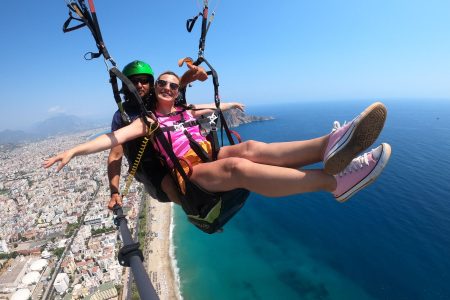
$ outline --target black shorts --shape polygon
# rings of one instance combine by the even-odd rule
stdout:
[[[168,174],[167,169],[163,167],[158,159],[154,159],[150,160],[141,161],[141,162],[137,172],[135,176],[136,180],[144,184],[146,190],[151,196],[155,198],[160,202],[170,202],[166,194],[162,190],[161,183],[166,174]]]
[[[146,191],[160,202],[170,202],[166,194],[162,191],[161,184],[164,177],[168,172],[161,162],[160,158],[149,141],[143,154],[137,171],[135,175],[136,180],[144,184]],[[130,171],[133,165],[142,145],[142,137],[124,144],[124,153],[127,158],[130,167]]]

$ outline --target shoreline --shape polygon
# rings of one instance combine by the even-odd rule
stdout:
[[[174,280],[173,284],[174,290],[176,294],[176,299],[181,300],[183,300],[183,297],[181,295],[181,283],[179,270],[177,261],[175,253],[175,246],[173,236],[175,225],[174,212],[174,208],[176,204],[172,203],[169,205],[171,206],[170,211],[171,215],[170,220],[171,220],[169,229],[170,233],[170,239],[169,254],[171,262],[172,271]]]
[[[144,253],[145,261],[145,267],[152,283],[157,293],[161,300],[166,299],[176,299],[181,300],[180,285],[176,258],[175,255],[175,248],[173,244],[173,230],[174,226],[173,213],[173,203],[162,203],[148,195],[146,200],[148,203],[147,215],[148,213],[147,224],[147,230],[145,240]]]

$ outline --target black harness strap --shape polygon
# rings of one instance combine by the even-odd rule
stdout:
[[[172,148],[170,144],[168,142],[160,126],[155,132],[154,135],[161,145],[166,151],[166,152],[173,164],[175,169],[177,170],[182,177],[185,182],[189,182],[189,179],[178,159],[174,153]],[[195,214],[196,212],[192,206],[190,205],[189,201],[183,201],[182,204],[183,208],[186,212],[187,213],[191,214]]]
[[[210,124],[210,121],[206,118],[199,118],[199,119],[188,121],[183,122],[176,125],[162,127],[161,129],[163,132],[174,131],[178,130],[182,124],[183,127],[191,127],[200,125],[201,126],[205,126],[206,124]]]
[[[213,128],[212,126],[210,133],[209,138],[212,148],[212,159],[213,161],[217,160],[220,147],[218,139],[217,130],[215,125]]]
[[[214,89],[214,100],[215,104],[221,123],[221,144],[223,147],[223,130],[225,129],[226,134],[230,144],[233,145],[235,143],[232,137],[228,126],[222,112],[220,108],[219,84],[218,75],[216,71],[203,55],[205,47],[206,36],[209,28],[210,21],[208,25],[208,4],[206,0],[204,3],[203,11],[194,18],[187,21],[187,28],[188,32],[191,32],[196,20],[200,15],[202,16],[201,35],[199,41],[199,51],[197,60],[193,64],[197,66],[204,63],[208,66],[209,70],[207,74],[212,76],[212,78]],[[220,147],[216,127],[212,126],[209,139],[211,143],[212,147],[212,159],[216,161]],[[186,102],[185,90],[183,92],[183,98]]]
[[[89,52],[85,54],[85,59],[90,59],[97,58],[103,55],[106,60],[110,60],[113,66],[115,64],[108,52],[106,47],[103,41],[97,18],[93,1],[89,0],[90,12],[83,0],[78,0],[78,3],[72,1],[71,3],[67,4],[67,6],[69,9],[69,17],[63,25],[63,32],[68,32],[87,26],[90,30],[95,40],[97,47],[99,51],[98,53]],[[82,23],[72,27],[68,27],[72,20],[76,20]],[[78,18],[73,17],[72,12],[74,12],[80,17]],[[90,57],[88,58],[88,54]]]
[[[93,33],[99,52],[97,53],[91,53],[91,58],[95,58],[100,56],[101,54],[106,60],[110,60],[111,58],[103,41],[102,35],[100,29],[97,18],[94,4],[93,0],[88,0],[89,5],[91,14],[86,14],[87,19],[89,20],[89,24],[91,24],[90,28]],[[80,2],[80,6],[87,12],[88,10],[84,2]]]
[[[130,124],[131,120],[127,113],[125,111],[122,104],[122,100],[120,94],[119,88],[118,86],[117,75],[110,71],[110,83],[112,87],[114,98],[117,105],[119,109],[123,123],[126,124]]]
[[[71,27],[68,27],[71,21],[74,20],[81,22],[83,22],[83,20],[82,19],[73,17],[72,13],[73,12],[69,11],[69,18],[67,19],[63,25],[63,31],[64,33],[69,32],[75,30],[76,30],[85,26],[86,26],[86,23],[82,23]]]
[[[140,107],[141,112],[147,112],[147,110],[142,99],[139,95],[134,85],[130,80],[128,77],[127,77],[120,71],[115,67],[113,67],[109,69],[110,78],[119,78],[121,82],[125,85],[130,93],[130,97],[137,102]],[[117,88],[117,92],[118,94],[118,90]],[[119,98],[121,101],[120,97],[119,95]],[[117,98],[116,101],[117,103]]]
[[[200,12],[198,15],[191,19],[188,19],[186,22],[186,28],[188,32],[191,32],[196,21],[200,15],[202,15]]]
[[[221,110],[219,114],[219,115],[221,122],[221,128],[224,128],[229,142],[232,145],[236,144],[235,143],[231,134],[231,132],[226,121],[222,112]],[[222,136],[222,145],[223,143],[223,134]]]
[[[118,90],[117,79],[118,78],[120,79],[123,85],[125,85],[130,93],[130,98],[134,99],[138,104],[140,108],[141,112],[141,117],[146,126],[150,128],[151,123],[147,120],[147,116],[156,121],[156,118],[152,112],[147,110],[144,103],[142,99],[138,93],[133,83],[120,71],[114,66],[109,69],[110,81],[113,87],[114,96],[117,103],[120,111],[121,105],[121,100],[120,95]]]
[[[216,126],[214,120],[207,117],[198,118],[197,120],[184,121],[184,117],[183,112],[187,111],[185,109],[171,113],[163,116],[173,116],[180,115],[181,120],[178,124],[170,126],[165,126],[161,128],[161,132],[169,132],[173,131],[182,130],[186,137],[188,138],[191,149],[196,153],[203,162],[208,162],[212,161],[217,160],[217,154],[220,147],[218,141],[216,130]],[[188,127],[199,126],[202,132],[205,129],[206,125],[209,125],[209,133],[207,136],[208,141],[211,143],[212,151],[212,159],[208,154],[186,129]],[[214,110],[213,114],[218,113],[222,113],[217,110]],[[190,110],[204,110],[200,109],[190,108]]]
[[[191,134],[185,129],[183,132],[188,139],[189,140],[189,144],[191,148],[203,162],[209,162],[212,160],[211,159],[208,154],[199,143],[195,141]]]
[[[187,130],[186,127],[201,126],[202,123],[207,123],[206,119],[197,119],[199,120],[194,120],[181,122],[175,125],[169,126],[161,126],[161,132],[168,132],[170,140],[170,132],[179,130],[183,132],[184,135],[188,138],[190,147],[199,157],[203,162],[210,162],[211,159],[206,151],[201,146],[192,136]],[[168,152],[166,148],[164,149]]]

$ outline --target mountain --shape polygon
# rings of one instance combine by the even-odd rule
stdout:
[[[102,126],[106,126],[108,124],[105,122],[90,119],[82,118],[72,115],[61,114],[37,123],[32,127],[31,132],[41,137],[70,133],[76,132],[89,129],[96,127]]]
[[[41,139],[49,136],[72,133],[80,131],[108,125],[108,121],[100,119],[95,119],[81,118],[76,116],[63,114],[59,114],[40,122],[35,123],[27,131],[17,130],[8,130],[0,131],[0,144],[12,144],[35,140]]]
[[[33,139],[33,134],[20,130],[12,130],[6,129],[8,130],[1,131],[0,134],[0,144],[12,144],[23,141]]]
[[[84,130],[101,127],[109,126],[110,120],[102,119],[92,119],[82,118],[72,115],[60,114],[34,124],[27,131],[17,130],[8,130],[0,131],[0,144],[14,144],[41,139],[50,136],[72,133]],[[262,117],[247,115],[236,108],[223,113],[230,127],[236,127],[242,124],[273,119],[272,117]]]
[[[231,127],[236,127],[242,124],[261,121],[270,120],[275,119],[272,117],[267,117],[255,116],[247,115],[243,112],[237,109],[233,109],[224,112],[224,116],[226,121],[230,128]]]

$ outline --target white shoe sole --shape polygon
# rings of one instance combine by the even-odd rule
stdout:
[[[386,143],[382,143],[382,147],[383,146],[381,155],[376,165],[370,173],[358,183],[350,189],[344,193],[334,198],[340,202],[345,202],[350,198],[356,193],[366,187],[372,183],[377,179],[384,169],[388,162],[391,154],[391,146]]]

